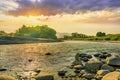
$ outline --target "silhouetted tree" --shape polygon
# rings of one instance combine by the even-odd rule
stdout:
[[[106,36],[106,33],[102,32],[97,32],[96,35],[97,37],[101,37]]]

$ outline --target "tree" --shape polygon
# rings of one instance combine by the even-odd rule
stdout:
[[[0,31],[0,35],[4,36],[8,34],[4,31]]]
[[[102,32],[97,32],[96,35],[97,37],[101,37],[106,36],[106,33]]]
[[[54,29],[50,28],[46,25],[38,26],[32,27],[28,27],[24,25],[22,27],[16,31],[16,36],[23,36],[28,37],[41,38],[46,38],[53,39],[57,39],[56,35],[56,31]]]

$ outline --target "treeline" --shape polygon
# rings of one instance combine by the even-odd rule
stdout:
[[[13,33],[7,33],[4,31],[0,31],[0,36],[16,36],[27,37],[38,38],[42,38],[53,39],[57,39],[56,35],[56,31],[54,29],[50,28],[46,25],[38,26],[31,26],[33,27],[24,25],[22,27],[15,31],[17,32]]]
[[[76,33],[71,33],[71,36],[65,35],[63,39],[66,40],[85,40],[98,41],[116,41],[120,40],[120,34],[107,34],[104,32],[98,32],[97,31],[96,36],[90,36],[83,34],[82,34],[75,32]]]

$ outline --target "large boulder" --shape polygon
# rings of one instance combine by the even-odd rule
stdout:
[[[95,73],[98,71],[103,64],[101,61],[89,61],[85,64],[85,68],[88,72]]]
[[[99,70],[97,73],[97,75],[103,76],[110,72],[111,71],[105,70]]]
[[[106,64],[103,64],[101,67],[102,70],[108,70],[112,72],[113,70],[114,72],[114,68],[113,67]]]
[[[10,76],[9,76],[5,74],[0,73],[0,80],[16,80],[14,77]]]
[[[34,78],[37,80],[54,80],[54,76],[51,74],[47,72],[41,72]]]
[[[95,77],[97,80],[101,80],[103,76],[109,73],[111,71],[105,70],[99,70],[96,75]]]
[[[120,80],[120,72],[111,72],[109,73],[104,76],[103,76],[102,80]]]
[[[120,67],[120,58],[118,57],[115,57],[108,59],[107,64],[112,66],[119,67]]]

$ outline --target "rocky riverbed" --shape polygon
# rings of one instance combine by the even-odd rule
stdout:
[[[71,41],[73,42],[66,41],[68,42],[54,43],[44,43],[26,44],[6,45],[1,45],[0,48],[0,80],[114,80],[119,80],[120,72],[120,54],[119,56],[120,50],[120,44],[112,43],[84,42],[79,41],[77,42]]]

